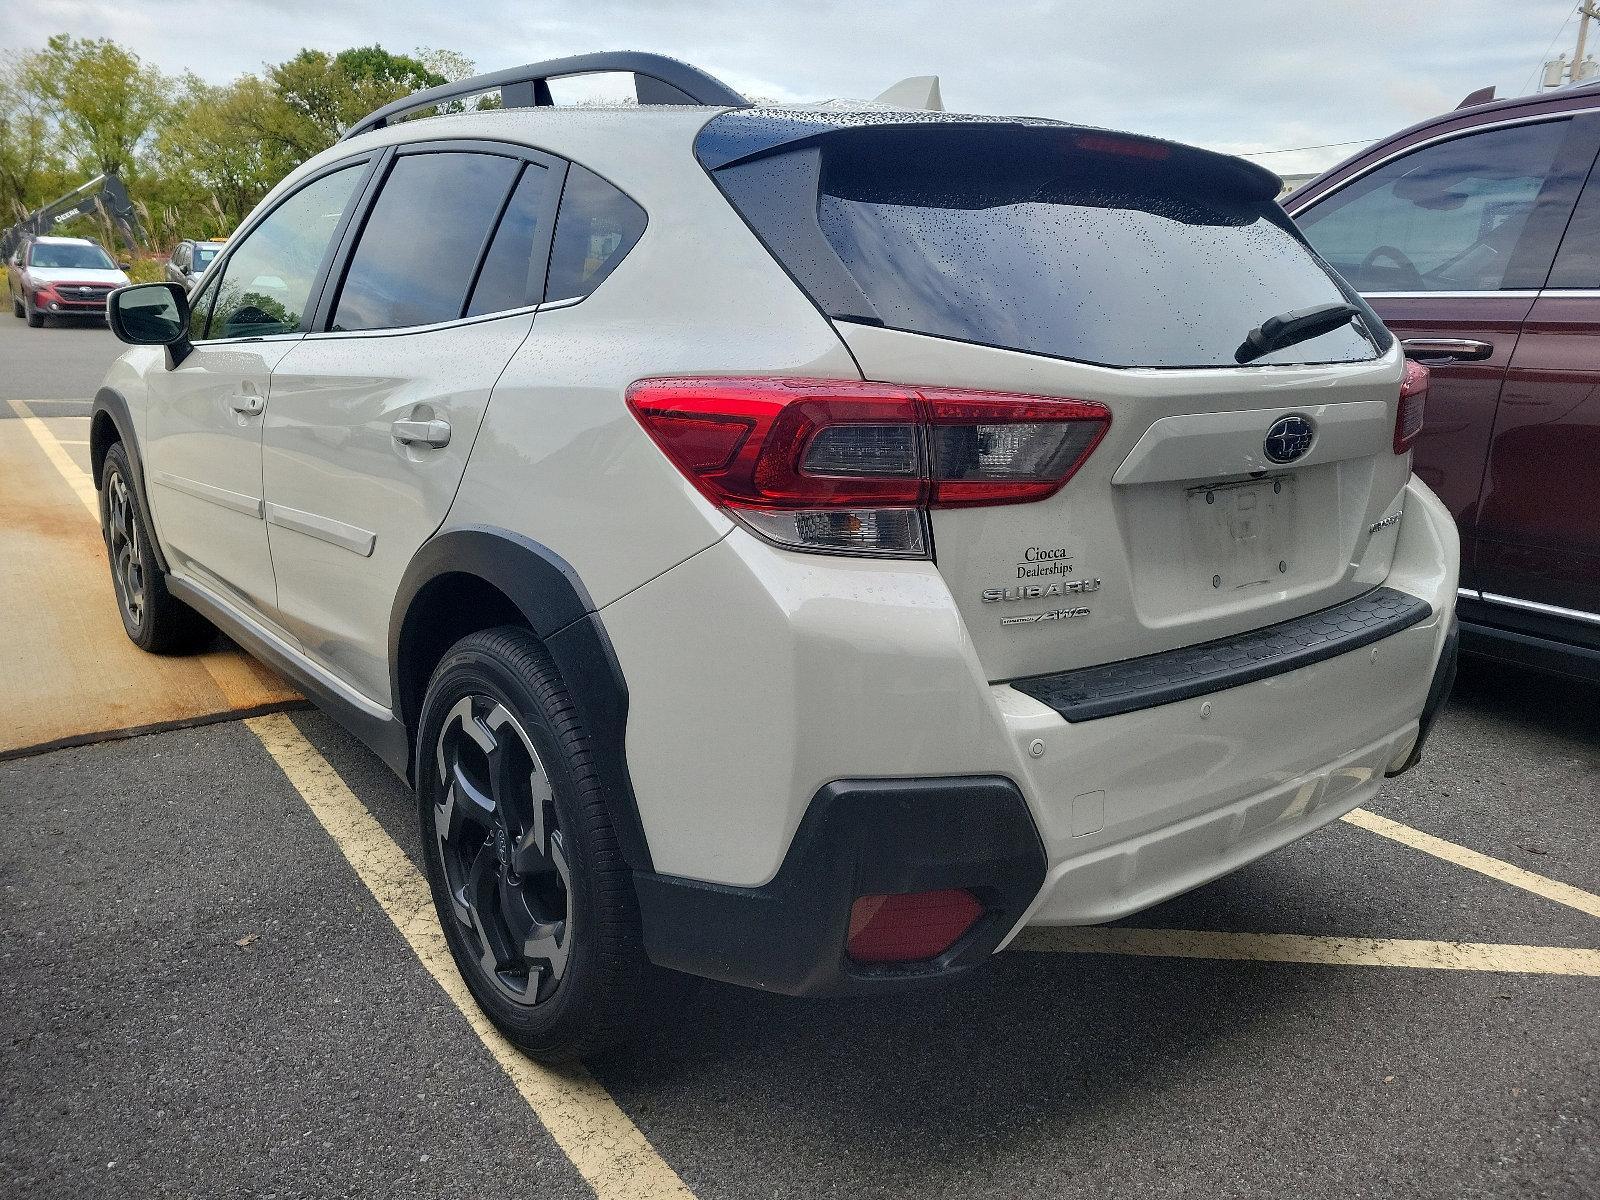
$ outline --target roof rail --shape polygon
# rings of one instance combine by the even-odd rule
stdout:
[[[548,80],[594,73],[632,73],[635,78],[635,91],[639,105],[685,104],[748,108],[748,99],[697,67],[666,56],[646,52],[612,51],[554,59],[480,75],[420,91],[378,109],[348,128],[341,140],[387,126],[396,117],[419,108],[435,105],[499,89],[505,108],[553,106]]]

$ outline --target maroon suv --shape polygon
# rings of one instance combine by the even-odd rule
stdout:
[[[1599,83],[1511,100],[1471,103],[1393,135],[1306,184],[1283,200],[1312,245],[1365,296],[1414,359],[1431,368],[1426,426],[1414,453],[1415,472],[1446,501],[1458,521],[1462,543],[1460,606],[1465,650],[1582,677],[1600,680],[1600,169],[1600,87]]]

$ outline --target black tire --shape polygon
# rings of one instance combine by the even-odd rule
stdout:
[[[540,1062],[557,1062],[597,1052],[639,1031],[644,1017],[672,1009],[692,982],[652,966],[643,953],[637,904],[631,877],[606,810],[588,739],[568,688],[542,645],[525,627],[505,626],[468,635],[446,652],[428,686],[420,717],[416,779],[424,862],[437,912],[456,963],[483,1012],[512,1043]]]
[[[201,615],[170,594],[158,564],[135,496],[133,475],[125,449],[118,441],[108,449],[101,473],[99,490],[101,521],[119,613],[128,636],[140,648],[155,654],[178,654],[195,650],[213,639],[216,631]]]
[[[42,328],[45,323],[44,315],[37,310],[36,306],[28,302],[25,295],[23,301],[27,325],[31,328]]]

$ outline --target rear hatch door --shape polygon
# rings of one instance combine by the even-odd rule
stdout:
[[[1033,503],[934,510],[932,548],[990,678],[1000,680],[1119,660],[1228,636],[1336,604],[1376,585],[1387,573],[1395,525],[1384,524],[1409,473],[1409,457],[1392,451],[1402,360],[1376,316],[1314,256],[1275,203],[1276,177],[1240,161],[1164,142],[1047,123],[901,120],[862,124],[798,124],[786,138],[741,124],[701,143],[713,176],[778,258],[832,319],[867,380],[1098,401],[1112,412],[1108,434],[1058,493]],[[1358,315],[1334,329],[1239,364],[1236,354],[1249,332],[1278,314],[1331,304],[1352,304]]]

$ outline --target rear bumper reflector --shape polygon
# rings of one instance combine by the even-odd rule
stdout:
[[[1069,722],[1080,722],[1132,712],[1219,691],[1278,675],[1359,649],[1426,620],[1433,612],[1427,601],[1382,586],[1356,599],[1304,616],[1230,637],[1135,659],[1012,681],[1010,686],[1052,708]]]

